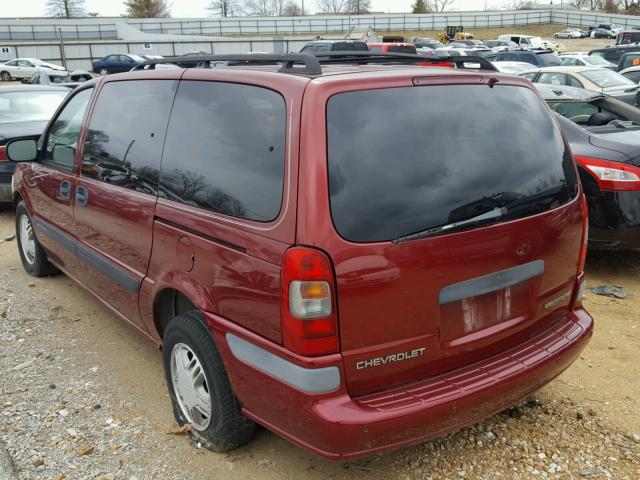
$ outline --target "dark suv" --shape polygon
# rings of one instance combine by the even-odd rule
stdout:
[[[329,459],[343,459],[419,442],[472,423],[504,409],[556,377],[577,358],[592,333],[592,320],[581,304],[586,247],[586,209],[572,156],[551,113],[527,80],[490,71],[475,72],[410,65],[354,65],[350,58],[338,65],[308,54],[252,56],[250,60],[282,63],[221,68],[145,70],[103,77],[75,89],[57,112],[37,144],[32,140],[9,141],[6,155],[19,163],[14,179],[17,242],[24,269],[35,277],[62,271],[162,349],[166,379],[176,419],[210,450],[226,451],[250,441],[255,422]],[[426,116],[439,120],[423,129]]]
[[[624,54],[634,52],[640,52],[640,44],[636,43],[630,43],[632,44],[616,45],[605,48],[595,49],[589,51],[589,55],[596,55],[601,57],[612,63],[617,64],[619,63]]]
[[[547,50],[526,50],[517,50],[503,51],[488,55],[484,57],[491,61],[515,61],[529,63],[538,67],[559,66],[563,64],[559,56],[554,52]]]

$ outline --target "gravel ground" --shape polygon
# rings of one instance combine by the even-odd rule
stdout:
[[[0,372],[0,455],[4,443],[15,464],[19,479],[129,479],[316,479],[566,479],[640,479],[640,390],[637,365],[640,360],[639,296],[616,301],[589,293],[585,301],[598,323],[593,339],[581,358],[557,380],[521,404],[469,428],[414,447],[351,462],[333,463],[320,459],[262,429],[251,444],[228,454],[216,454],[200,448],[175,430],[163,377],[160,353],[64,276],[36,279],[27,276],[21,268],[15,240],[2,241],[13,232],[13,215],[9,212],[0,213]],[[640,293],[640,253],[590,255],[588,278],[590,284],[612,283]]]

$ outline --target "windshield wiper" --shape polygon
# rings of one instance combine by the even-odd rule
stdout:
[[[421,239],[435,235],[457,231],[480,225],[492,223],[500,218],[506,213],[506,209],[502,208],[494,208],[494,209],[484,213],[461,221],[445,224],[393,239],[392,242],[398,244],[413,240]]]

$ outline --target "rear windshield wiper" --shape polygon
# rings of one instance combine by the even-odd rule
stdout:
[[[393,239],[392,242],[398,244],[413,240],[425,238],[443,233],[447,233],[466,229],[477,226],[493,223],[501,218],[506,213],[506,209],[502,208],[494,208],[494,209],[479,215],[467,219],[438,226],[414,233]]]

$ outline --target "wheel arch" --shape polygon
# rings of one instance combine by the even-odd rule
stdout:
[[[196,303],[190,299],[188,295],[173,287],[166,287],[159,291],[154,298],[153,307],[153,318],[156,330],[161,340],[164,336],[164,333],[169,322],[176,316],[191,310],[200,310]]]

